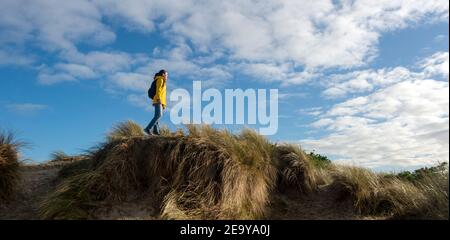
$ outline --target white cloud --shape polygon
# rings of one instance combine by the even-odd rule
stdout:
[[[322,92],[324,96],[332,98],[335,97],[345,96],[347,92],[343,89],[338,87],[331,87]]]
[[[119,72],[129,70],[133,67],[141,65],[148,61],[148,58],[139,54],[132,55],[121,52],[107,52],[93,51],[85,54],[77,51],[66,51],[61,54],[61,57],[64,62],[57,63],[53,66],[45,66],[40,68],[38,79],[40,83],[49,85],[69,81],[75,81],[85,79],[93,79],[101,77],[115,77],[111,79],[117,80],[117,75],[124,74]]]
[[[89,67],[84,65],[74,64],[56,64],[55,69],[65,72],[77,78],[89,79],[94,78],[98,75]]]
[[[50,71],[45,71],[41,72],[38,76],[38,82],[44,85],[51,85],[62,82],[72,82],[77,81],[77,79],[71,75],[66,73],[56,73],[50,72],[53,70],[48,70]]]
[[[128,102],[137,107],[143,108],[147,111],[153,110],[151,99],[149,99],[147,95],[141,94],[142,95],[135,94],[131,94],[127,96],[127,98]]]
[[[311,124],[312,127],[318,128],[327,126],[331,125],[334,121],[333,119],[327,118],[323,118]]]
[[[304,98],[308,96],[308,93],[304,92],[280,92],[278,95],[278,99],[283,100],[285,100],[293,98]]]
[[[16,50],[6,49],[1,49],[0,47],[0,66],[5,65],[11,65],[28,66],[35,62],[35,57],[33,56],[28,56],[23,53]]]
[[[345,96],[352,93],[362,93],[369,92],[378,87],[383,87],[414,77],[415,73],[411,72],[410,70],[403,67],[398,67],[394,68],[391,68],[375,70],[371,69],[351,72],[344,74],[331,75],[326,81],[327,89],[322,93],[325,97],[332,98],[344,97]]]
[[[318,76],[313,69],[319,67],[349,67],[363,65],[376,55],[376,46],[379,37],[382,32],[405,27],[410,23],[423,20],[424,15],[430,20],[434,16],[444,19],[447,15],[448,5],[445,1],[430,3],[426,1],[354,1],[340,2],[339,6],[333,5],[331,1],[286,1],[280,2],[274,1],[263,4],[241,1],[208,1],[207,11],[203,2],[184,1],[182,8],[176,3],[173,10],[161,5],[156,1],[147,1],[138,3],[145,7],[145,3],[157,9],[164,19],[162,25],[174,36],[181,37],[193,42],[196,49],[200,51],[212,52],[219,48],[230,54],[230,62],[246,61],[243,65],[245,72],[262,80],[279,81],[286,84],[300,84]],[[304,66],[306,70],[297,71],[296,66]]]
[[[441,35],[437,35],[434,39],[434,41],[440,43],[440,42],[444,42],[448,39],[448,35],[440,34]]]
[[[181,74],[197,73],[196,77],[208,76],[212,78],[210,85],[221,83],[232,77],[230,68],[237,67],[243,68],[247,74],[264,81],[280,81],[283,85],[300,84],[321,77],[320,70],[333,67],[350,68],[367,64],[376,56],[378,40],[381,34],[385,32],[407,27],[412,24],[434,21],[448,21],[448,2],[443,0],[434,1],[422,0],[372,1],[368,0],[348,1],[301,1],[295,0],[258,2],[250,1],[212,1],[140,0],[118,1],[109,0],[95,1],[80,0],[67,2],[52,0],[30,1],[22,0],[16,1],[6,0],[2,2],[0,26],[0,49],[24,46],[58,52],[62,64],[76,64],[88,67],[96,74],[101,73],[108,75],[129,70],[127,65],[130,61],[125,53],[104,51],[93,51],[86,53],[80,53],[77,47],[80,43],[94,46],[111,43],[115,40],[115,34],[108,24],[117,28],[124,27],[130,31],[151,32],[157,30],[172,48],[169,55],[154,58],[152,62],[158,66],[169,66]],[[362,80],[353,82],[349,88],[370,89],[368,84]],[[332,94],[339,94],[347,90],[336,87],[328,91]],[[223,60],[219,66],[214,68],[209,65],[219,59]],[[64,71],[55,71],[55,75],[71,74]],[[49,72],[39,78],[53,78]],[[23,63],[23,57],[16,62]]]
[[[379,88],[363,96],[355,97],[334,105],[328,110],[319,115],[316,121],[311,124],[312,127],[325,130],[328,134],[318,139],[308,139],[300,142],[308,149],[314,149],[334,157],[338,161],[375,168],[391,166],[404,167],[415,167],[434,164],[444,161],[449,161],[449,85],[448,81],[437,80],[428,78],[430,69],[438,69],[442,61],[429,61],[429,59],[441,59],[442,54],[436,54],[432,57],[420,62],[429,63],[422,66],[422,71],[416,72],[403,68],[395,74],[390,71],[379,71],[371,70],[355,72],[352,76],[369,75],[374,72],[376,77],[370,77],[372,84]],[[408,74],[402,74],[394,81],[388,79],[394,76],[399,76],[398,72]]]
[[[335,74],[328,77],[323,82],[326,88],[323,92],[322,95],[329,98],[337,98],[344,97],[350,94],[357,93],[365,93],[370,92],[378,88],[387,86],[413,78],[423,79],[433,77],[444,78],[448,79],[449,71],[449,52],[438,52],[418,62],[417,65],[419,69],[415,70],[411,70],[405,67],[385,68],[376,70],[370,69],[350,72],[343,74]]]
[[[420,62],[420,66],[424,69],[426,76],[431,77],[438,75],[436,76],[441,76],[448,79],[449,75],[449,53],[447,52],[438,52]]]
[[[44,110],[48,109],[48,106],[46,105],[30,103],[14,103],[12,104],[6,104],[5,107],[11,111],[12,111],[18,114],[25,115],[32,115]]]
[[[149,74],[131,73],[128,73],[121,72],[114,74],[111,78],[111,79],[115,84],[123,89],[135,91],[142,91],[148,88],[153,78],[154,77]]]
[[[234,63],[228,64],[229,68],[240,73],[249,76],[257,81],[264,82],[278,82],[284,87],[295,84],[303,84],[309,82],[322,76],[322,74],[314,70],[295,71],[295,65],[291,63],[283,63],[281,64],[273,62],[267,62],[263,63],[259,63]]]
[[[423,0],[375,1],[364,0],[354,1],[302,1],[292,0],[280,2],[276,1],[261,3],[241,1],[195,1],[191,0],[181,1],[168,0],[104,1],[91,1],[81,0],[64,3],[54,0],[31,1],[14,1],[8,0],[2,4],[2,19],[0,23],[4,32],[8,33],[8,42],[37,40],[39,47],[51,50],[66,49],[73,50],[78,42],[87,42],[95,44],[102,44],[114,41],[115,35],[101,20],[106,19],[116,25],[124,25],[128,29],[146,32],[160,30],[173,44],[180,39],[192,42],[197,53],[205,52],[210,54],[218,49],[230,54],[229,61],[241,60],[264,64],[268,59],[280,63],[293,62],[297,65],[304,65],[307,69],[318,67],[352,67],[366,64],[377,52],[376,47],[380,33],[406,27],[412,23],[423,21],[448,21],[448,2]]]
[[[323,114],[323,107],[314,107],[312,108],[300,109],[296,112],[299,114],[304,115],[314,116],[318,116],[322,114]]]
[[[5,39],[0,40],[0,43],[15,44],[29,42],[31,46],[37,47],[48,50],[76,49],[75,44],[81,42],[93,44],[102,44],[111,42],[115,40],[115,34],[104,25],[101,21],[102,16],[96,6],[89,1],[85,0],[81,0],[65,2],[54,0],[27,1],[25,0],[4,0],[0,9],[0,14],[3,18],[0,21],[0,34],[7,36]]]
[[[165,69],[169,71],[169,76],[183,80],[187,79],[192,80],[202,81],[202,86],[207,87],[220,87],[226,84],[226,82],[233,77],[230,67],[222,64],[207,64],[205,66],[198,62],[206,61],[203,56],[189,58],[193,50],[185,43],[178,43],[177,47],[167,50],[158,50],[159,54],[149,60],[149,63],[138,70],[142,72],[147,72],[150,70],[158,71],[161,69]]]
[[[279,65],[272,63],[244,63],[233,67],[237,69],[241,72],[248,75],[256,77],[261,81],[281,81],[287,78],[287,73],[289,72],[290,68],[289,64],[285,64]]]
[[[130,54],[122,52],[108,52],[94,51],[86,53],[81,53],[77,51],[65,51],[60,54],[62,62],[51,66],[45,66],[40,68],[38,79],[40,83],[49,85],[67,81],[76,81],[84,79],[106,79],[108,82],[105,87],[109,90],[115,90],[119,89],[127,91],[138,92],[142,92],[147,89],[153,78],[153,74],[161,69],[169,69],[171,77],[182,79],[197,80],[202,80],[203,87],[219,87],[226,83],[232,76],[227,67],[219,64],[208,66],[202,66],[189,59],[190,49],[186,44],[179,44],[178,47],[167,50],[159,50],[159,55],[152,58],[142,54]]]
[[[114,73],[118,71],[127,69],[131,66],[148,60],[145,56],[137,55],[131,55],[127,53],[121,52],[107,52],[95,51],[89,52],[85,54],[77,51],[70,51],[62,53],[62,58],[67,61],[78,64],[85,65],[98,72],[103,74]]]

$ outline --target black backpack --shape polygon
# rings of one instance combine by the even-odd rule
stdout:
[[[151,99],[153,99],[156,94],[156,79],[152,82],[151,86],[148,91],[148,97]]]

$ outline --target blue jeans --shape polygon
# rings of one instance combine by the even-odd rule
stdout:
[[[151,132],[158,135],[160,134],[159,124],[159,120],[162,116],[163,113],[162,104],[154,104],[155,110],[155,114],[153,118],[146,128],[145,129],[149,131],[153,131]]]

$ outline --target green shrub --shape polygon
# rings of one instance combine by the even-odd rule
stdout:
[[[412,171],[414,172],[408,171],[403,171],[399,173],[395,174],[387,174],[386,177],[398,177],[398,178],[412,182],[416,182],[425,179],[423,178],[433,177],[440,174],[445,173],[448,169],[448,163],[446,162],[442,162],[436,166],[419,168],[419,169]]]
[[[313,153],[315,152],[310,152],[308,155],[309,158],[315,167],[320,168],[324,168],[328,167],[331,163],[331,160],[326,156],[319,154]]]

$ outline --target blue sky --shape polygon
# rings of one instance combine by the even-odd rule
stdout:
[[[298,143],[306,149],[325,154],[337,162],[362,166],[385,171],[416,168],[448,160],[449,150],[448,27],[448,2],[443,0],[425,1],[268,1],[263,4],[253,1],[109,1],[73,1],[66,3],[59,1],[45,0],[28,3],[7,0],[2,2],[0,25],[0,129],[14,131],[19,139],[29,142],[31,147],[23,150],[24,157],[36,161],[47,161],[52,152],[62,150],[70,154],[77,154],[103,140],[106,132],[117,122],[131,119],[145,126],[153,114],[146,96],[146,91],[155,72],[162,68],[170,72],[169,91],[178,88],[192,89],[192,81],[201,80],[204,87],[225,88],[279,89],[279,128],[277,134],[269,137],[273,141]],[[162,120],[172,129],[176,129],[166,113]],[[244,126],[238,125],[216,126],[226,127],[236,131]]]

